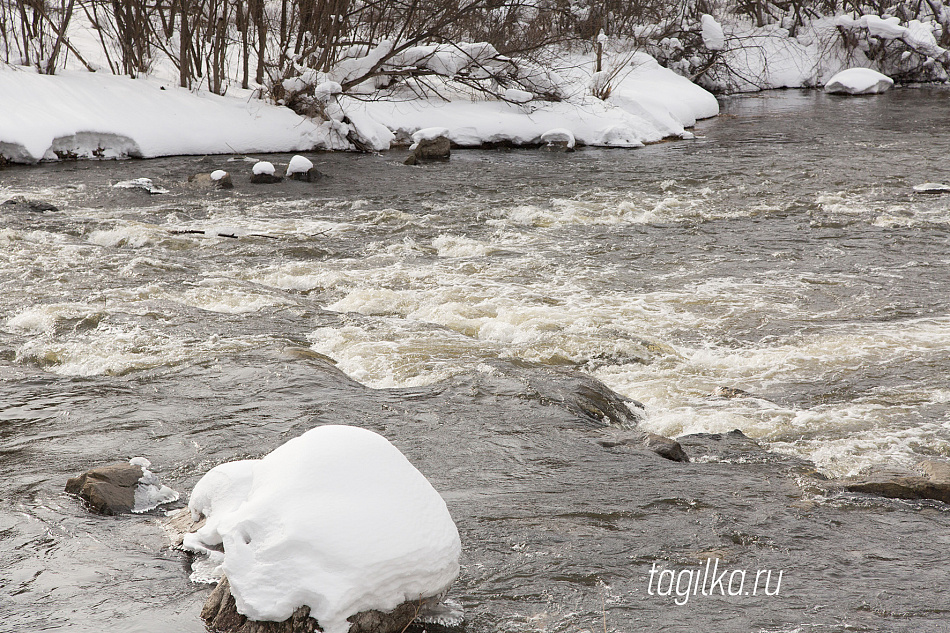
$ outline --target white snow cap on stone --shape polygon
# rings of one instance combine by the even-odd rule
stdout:
[[[223,179],[224,177],[228,175],[227,171],[219,169],[211,172],[210,176],[211,180],[216,181]]]
[[[389,611],[405,601],[442,594],[459,574],[460,542],[458,532],[441,496],[393,445],[376,433],[356,427],[331,425],[318,427],[282,445],[262,459],[226,463],[211,470],[196,484],[189,506],[194,516],[203,515],[208,519],[204,527],[185,538],[184,547],[202,553],[219,544],[223,545],[221,570],[228,576],[238,611],[252,620],[283,621],[304,604],[327,633],[347,633],[350,616],[369,609]]]
[[[272,163],[265,161],[258,161],[253,167],[252,171],[256,175],[264,174],[269,175],[273,175],[275,172],[275,168]]]
[[[566,143],[566,147],[570,149],[574,148],[576,143],[575,138],[572,132],[565,128],[554,128],[541,135],[541,141],[547,144],[562,143]]]
[[[313,168],[313,163],[308,159],[299,155],[294,155],[290,161],[287,168],[287,175],[298,173],[305,173]]]
[[[449,133],[448,129],[444,127],[431,127],[427,128],[421,129],[412,134],[412,141],[416,144],[422,141],[431,141],[443,136],[448,137]]]
[[[823,89],[828,93],[858,95],[883,93],[893,86],[893,80],[885,75],[868,68],[851,68],[842,71],[830,78]]]
[[[715,19],[712,15],[706,14],[701,15],[701,34],[704,45],[708,50],[716,51],[725,49],[725,37],[722,27]]]

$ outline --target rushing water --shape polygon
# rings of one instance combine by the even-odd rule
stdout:
[[[0,171],[0,201],[18,195],[52,202],[60,211],[37,213],[4,206],[0,226],[0,631],[202,631],[198,613],[209,589],[187,582],[187,557],[167,546],[153,516],[105,518],[90,515],[61,491],[66,478],[99,464],[144,454],[167,484],[185,493],[214,464],[263,453],[315,424],[342,422],[373,427],[399,446],[444,495],[463,536],[463,574],[451,594],[466,606],[469,631],[946,631],[950,625],[950,513],[943,504],[885,501],[816,491],[804,478],[810,460],[828,477],[846,476],[872,464],[907,465],[925,456],[950,458],[950,196],[914,194],[915,183],[950,181],[950,90],[922,87],[851,100],[802,90],[727,99],[721,116],[696,126],[697,139],[630,151],[589,149],[566,155],[529,150],[456,152],[448,163],[406,168],[399,156],[319,155],[320,183],[247,184],[248,164],[221,157],[49,165]],[[771,452],[734,450],[683,440],[695,462],[676,465],[632,448],[606,448],[597,441],[613,433],[553,403],[544,367],[580,370],[646,407],[642,428],[669,436],[740,429]],[[779,596],[696,596],[683,606],[648,591],[650,566],[692,569],[711,556],[729,568],[785,570]],[[218,168],[235,173],[234,192],[208,192],[183,185],[188,175]],[[171,191],[162,195],[112,188],[113,182],[147,176]],[[745,390],[747,397],[723,398],[720,387]]]

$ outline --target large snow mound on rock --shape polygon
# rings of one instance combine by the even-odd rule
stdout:
[[[348,147],[344,140],[335,139],[330,127],[317,125],[288,109],[267,104],[259,100],[195,93],[161,81],[145,78],[133,79],[101,73],[64,71],[56,75],[39,75],[29,69],[0,65],[0,152],[11,161],[29,163],[60,158],[101,158],[154,157],[167,155],[307,151],[317,147],[331,149]]]
[[[195,486],[189,506],[194,517],[207,516],[206,526],[185,538],[184,547],[216,558],[230,582],[238,611],[252,620],[283,621],[304,604],[327,633],[347,633],[349,616],[371,609],[389,611],[408,600],[440,595],[459,574],[460,539],[443,499],[416,468],[381,435],[356,427],[329,425],[314,429],[284,444],[260,460],[245,460],[223,464],[209,471]]]
[[[829,79],[825,86],[825,91],[834,94],[842,94],[859,95],[883,93],[892,87],[894,83],[892,79],[883,74],[868,68],[851,68],[839,72]]]

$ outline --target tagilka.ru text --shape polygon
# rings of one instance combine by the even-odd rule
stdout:
[[[658,567],[655,561],[649,573],[648,594],[667,597],[674,596],[674,604],[685,605],[691,597],[720,595],[725,596],[777,596],[780,592],[783,570],[775,571],[768,569],[753,570],[720,568],[720,559],[706,559],[705,565],[694,568],[676,570]],[[773,587],[773,572],[775,577]]]

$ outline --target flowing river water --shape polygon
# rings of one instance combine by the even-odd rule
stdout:
[[[443,494],[463,536],[463,572],[450,594],[466,608],[466,631],[800,631],[950,631],[950,510],[942,503],[898,501],[824,491],[810,473],[842,478],[873,464],[907,465],[925,457],[950,459],[950,196],[914,194],[915,183],[950,182],[950,89],[923,86],[868,98],[838,98],[811,91],[786,91],[724,99],[722,116],[698,124],[695,138],[630,151],[587,149],[568,155],[531,150],[457,151],[449,162],[403,167],[403,154],[313,156],[325,177],[316,183],[248,184],[249,162],[212,157],[11,167],[0,172],[0,201],[20,195],[58,207],[45,213],[5,204],[0,221],[0,631],[204,631],[198,615],[210,588],[188,582],[188,556],[167,546],[159,514],[95,517],[62,491],[66,479],[96,465],[142,456],[183,497],[206,470],[224,461],[259,456],[317,424],[346,423],[370,427],[394,442]],[[692,462],[674,463],[633,446],[604,442],[622,432],[569,405],[583,373],[644,406],[640,428],[668,436],[741,430],[762,448],[708,436],[681,440]],[[780,590],[752,595],[658,596],[650,569],[697,570],[708,558],[731,570],[783,572]],[[222,193],[185,186],[188,175],[220,168],[231,170],[237,188]],[[158,196],[111,185],[140,176],[169,191]]]

